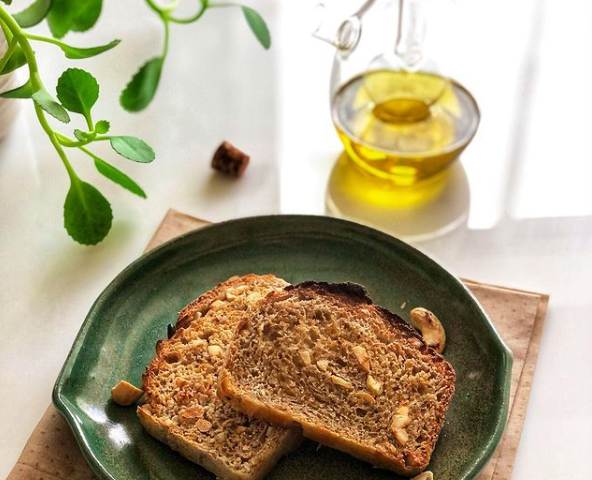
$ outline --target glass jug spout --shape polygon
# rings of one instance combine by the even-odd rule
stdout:
[[[375,57],[369,65],[369,69],[387,69],[414,72],[425,70],[435,72],[439,71],[435,62],[425,56],[424,47],[427,28],[427,16],[426,11],[429,0],[395,0],[396,6],[396,36],[394,49],[385,52]]]
[[[425,38],[426,28],[426,18],[423,4],[426,0],[399,0],[399,11],[397,37],[395,48],[395,53],[400,59],[405,70],[413,71],[420,68],[423,58],[423,46]]]

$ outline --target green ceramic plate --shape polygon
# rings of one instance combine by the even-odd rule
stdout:
[[[410,308],[422,306],[438,313],[447,331],[446,357],[457,371],[456,392],[430,466],[437,480],[466,480],[475,478],[490,457],[501,438],[507,417],[512,356],[476,300],[458,280],[424,255],[401,241],[361,225],[325,217],[303,216],[268,216],[242,219],[213,225],[182,236],[145,255],[125,269],[106,289],[91,308],[56,383],[53,399],[56,406],[69,422],[89,463],[100,478],[119,480],[214,479],[213,475],[186,460],[146,434],[136,418],[134,408],[117,407],[110,400],[110,388],[123,378],[140,385],[141,374],[153,355],[156,341],[166,337],[166,324],[175,322],[177,312],[190,301],[219,282],[237,274],[271,272],[293,283],[309,279],[334,282],[350,281],[365,285],[374,301],[407,318]],[[395,479],[394,474],[376,469],[339,452],[309,442],[279,463],[268,480],[306,479],[314,480]]]

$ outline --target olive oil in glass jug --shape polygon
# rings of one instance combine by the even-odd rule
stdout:
[[[376,177],[377,181],[385,180],[400,186],[412,186],[444,171],[457,158],[473,137],[478,127],[480,114],[476,103],[469,91],[458,82],[443,75],[434,61],[425,57],[423,51],[426,28],[426,4],[431,0],[368,0],[341,23],[332,38],[316,34],[336,47],[331,84],[331,111],[333,122],[349,158],[365,171]]]

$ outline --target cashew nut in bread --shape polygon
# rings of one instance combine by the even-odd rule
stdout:
[[[446,338],[445,331],[441,323],[434,313],[424,308],[419,307],[411,310],[410,315],[410,321],[413,326],[420,331],[426,344],[435,349],[438,353],[442,353],[445,347]]]

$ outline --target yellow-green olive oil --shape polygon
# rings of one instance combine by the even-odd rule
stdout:
[[[335,126],[349,157],[362,168],[378,178],[390,180],[398,185],[408,186],[441,172],[457,158],[474,134],[479,120],[479,111],[471,95],[459,84],[453,80],[434,74],[388,70],[370,71],[355,77],[343,85],[332,98],[332,115]]]

